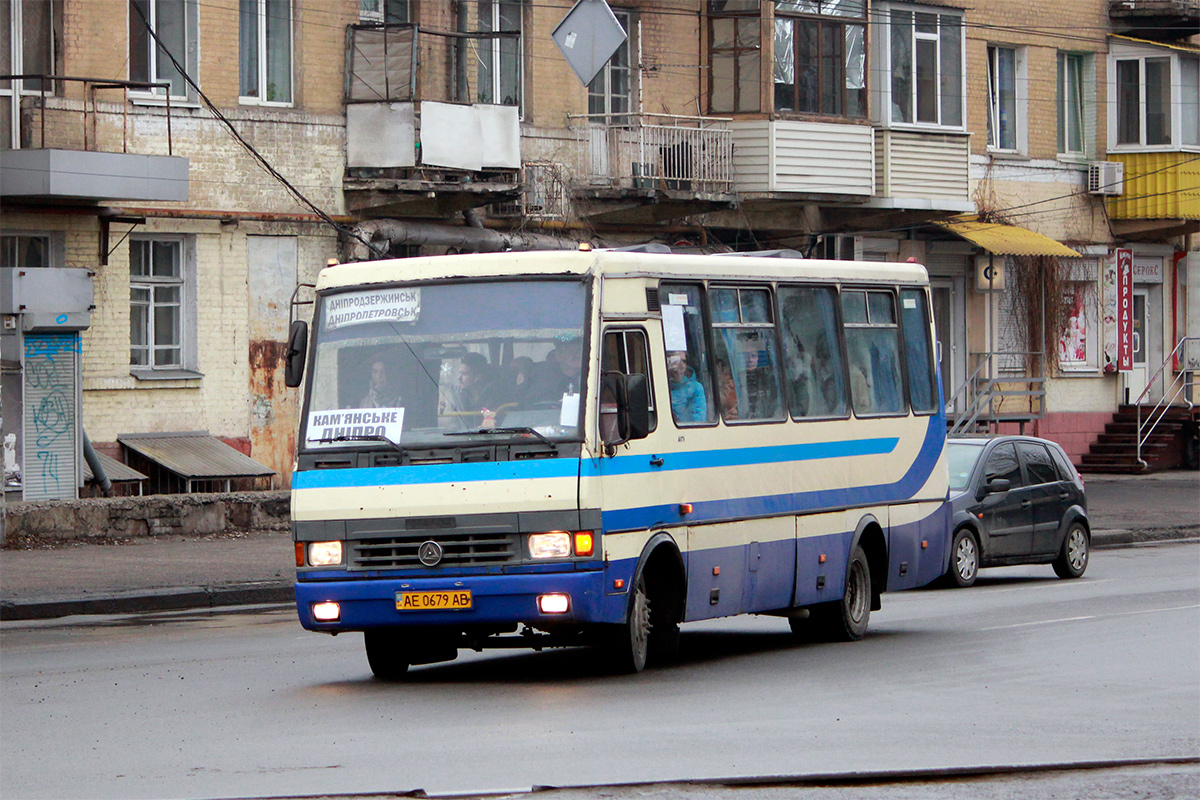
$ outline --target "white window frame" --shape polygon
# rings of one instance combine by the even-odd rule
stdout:
[[[180,62],[189,77],[199,85],[199,0],[145,0],[148,4],[150,25],[153,30],[158,31],[159,3],[178,2],[183,6],[186,41],[184,53],[172,53],[176,60]],[[156,40],[147,32],[146,39],[149,49],[147,65],[148,76],[134,76],[133,40],[129,40],[130,81],[157,82],[160,64],[170,65],[170,60],[160,52]],[[130,97],[136,100],[163,100],[167,94],[162,89],[156,88],[152,90],[130,90]],[[194,91],[185,81],[183,94],[170,94],[170,100],[188,103],[196,100]],[[142,25],[142,19],[132,5],[127,3],[128,26]]]
[[[412,0],[359,0],[359,22],[368,23],[372,22],[393,24],[398,23],[412,22]]]
[[[988,132],[987,150],[993,153],[1019,155],[1027,152],[1027,124],[1028,90],[1026,51],[1024,47],[990,42],[987,46],[987,98],[985,108],[991,122]],[[998,67],[997,61],[1000,50],[1012,51],[1014,55],[1014,147],[1001,147],[999,143],[1000,129],[1000,110],[998,106],[999,99],[993,85],[995,73]]]
[[[1095,98],[1095,70],[1093,54],[1073,51],[1059,51],[1057,55],[1056,68],[1057,81],[1056,104],[1058,120],[1056,144],[1059,160],[1089,160],[1094,152],[1096,107]],[[1069,149],[1071,140],[1069,105],[1072,101],[1069,63],[1073,60],[1078,60],[1079,68],[1078,78],[1079,134],[1081,148],[1077,150]]]
[[[197,377],[196,294],[196,269],[195,236],[182,234],[143,234],[130,237],[130,373],[140,379],[147,380]],[[171,348],[178,350],[178,364],[155,365],[155,350],[159,348],[155,330],[153,289],[165,286],[179,286],[179,343]],[[180,262],[178,277],[146,276],[134,276],[132,272],[134,242],[145,243],[166,242],[178,244]],[[146,342],[147,364],[134,364],[132,334],[134,306],[133,293],[135,289],[145,289],[151,292],[147,321]]]
[[[962,131],[966,130],[967,111],[966,106],[967,81],[966,66],[966,25],[964,13],[956,9],[904,4],[888,4],[880,7],[885,11],[879,17],[878,31],[874,25],[871,34],[876,44],[875,63],[882,65],[881,77],[876,81],[876,120],[883,127],[900,129]],[[912,15],[910,44],[911,68],[909,83],[911,90],[910,101],[913,121],[909,122],[895,119],[893,108],[893,61],[891,24],[894,12],[907,12]],[[959,123],[945,123],[946,111],[942,85],[944,53],[940,32],[942,23],[941,17],[956,17],[960,28],[958,61],[959,69]],[[918,39],[935,42],[937,47],[937,122],[916,121],[917,95],[917,64],[916,43]],[[918,13],[933,14],[938,17],[939,32],[934,34],[916,32],[915,17]]]
[[[1190,130],[1191,120],[1185,125],[1185,116],[1197,114],[1194,108],[1200,103],[1200,68],[1197,69],[1197,84],[1190,86],[1190,96],[1184,89],[1184,60],[1196,60],[1196,54],[1180,52],[1165,48],[1140,47],[1114,44],[1108,56],[1108,143],[1108,150],[1115,152],[1200,152],[1200,133]],[[1147,144],[1147,115],[1146,60],[1169,59],[1170,93],[1167,106],[1171,109],[1169,143]],[[1139,88],[1138,105],[1139,134],[1137,142],[1123,143],[1119,142],[1120,96],[1118,84],[1118,63],[1138,61]],[[1184,143],[1189,133],[1193,141]]]
[[[0,149],[20,149],[20,98],[24,96],[39,96],[43,93],[36,85],[37,81],[12,80],[7,82],[7,86],[0,85],[0,102],[8,106],[9,116],[9,130],[0,133]],[[26,73],[25,58],[25,37],[24,0],[12,0],[9,4],[9,14],[7,22],[9,34],[10,58],[8,63],[0,64],[0,74],[20,75]],[[61,0],[49,0],[48,22],[50,26],[49,51],[46,55],[50,73],[56,73],[56,57],[55,42],[60,32]]]
[[[293,0],[274,0],[286,5],[288,17],[287,26],[288,61],[287,65],[288,87],[288,98],[284,100],[271,100],[261,95],[270,84],[268,70],[271,59],[268,49],[269,43],[267,25],[269,4],[273,0],[239,0],[239,53],[238,57],[239,103],[243,105],[254,105],[272,107],[293,107],[295,100],[296,87],[295,72],[295,12]],[[241,49],[240,12],[242,4],[248,2],[257,7],[257,23],[255,32],[257,39],[257,83],[259,94],[255,95],[241,94],[241,73],[245,56]]]
[[[626,32],[627,36],[613,56],[602,68],[588,85],[588,115],[602,114],[606,120],[615,124],[627,124],[629,117],[637,111],[633,108],[634,82],[639,74],[632,63],[632,55],[635,50],[633,40],[635,23],[632,12],[627,9],[613,8],[612,11]],[[622,69],[626,74],[626,92],[622,95],[615,94],[612,89],[614,73]],[[619,97],[625,101],[626,111],[613,111],[614,99]],[[614,66],[613,61],[622,51],[625,56],[625,67]],[[593,99],[598,100],[604,107],[598,111],[593,110]]]
[[[502,30],[501,9],[502,5],[516,5],[518,14],[519,33],[515,55],[511,57],[516,59],[516,103],[510,104],[501,102],[503,86],[502,81],[503,65],[506,59],[503,53],[502,40],[498,38],[480,40],[479,48],[487,48],[490,55],[490,67],[491,99],[487,104],[500,105],[515,105],[519,110],[524,108],[524,94],[523,85],[525,76],[524,59],[525,5],[524,0],[465,0],[478,8],[486,4],[490,15],[485,29],[483,18],[479,20],[479,31],[497,32]],[[480,97],[481,88],[476,88],[476,101],[483,102]]]

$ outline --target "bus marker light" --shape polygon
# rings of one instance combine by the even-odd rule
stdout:
[[[693,513],[693,505],[690,503],[681,503],[679,506],[679,511],[680,515],[685,515]]]
[[[719,576],[721,572],[721,567],[719,566],[714,566],[712,570],[712,574],[715,576]]]
[[[921,545],[921,549],[927,549],[928,547],[928,541],[926,540],[922,540]]]
[[[624,579],[618,579],[614,579],[613,586],[614,584],[614,589],[619,590],[624,588],[625,584]]]
[[[295,542],[295,560],[297,568],[305,566],[304,557],[304,542]]]
[[[570,600],[568,595],[564,594],[548,594],[546,595],[539,595],[537,599],[539,610],[544,614],[559,614],[566,613],[570,607]]]
[[[580,531],[575,533],[575,552],[577,556],[589,556],[593,554],[594,548],[593,534],[589,531]]]
[[[335,602],[321,602],[312,604],[312,611],[314,619],[320,622],[334,622],[339,620],[340,616],[340,605]]]
[[[823,564],[826,562],[827,558],[826,554],[820,554],[818,559],[819,563]]]

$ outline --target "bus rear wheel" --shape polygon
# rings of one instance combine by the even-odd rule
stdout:
[[[830,641],[856,641],[862,638],[868,627],[872,601],[872,588],[870,568],[865,554],[861,547],[856,546],[851,554],[847,572],[845,590],[842,600],[820,605],[813,608],[813,618],[823,637]]]

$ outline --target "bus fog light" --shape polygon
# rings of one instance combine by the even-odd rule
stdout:
[[[570,608],[570,599],[568,595],[564,594],[548,594],[546,595],[539,595],[537,599],[539,610],[545,614],[559,614],[566,613]]]
[[[341,541],[328,541],[326,542],[313,542],[308,545],[308,561],[311,566],[336,566],[342,563],[343,548]]]
[[[340,605],[335,602],[330,602],[313,603],[312,607],[312,612],[314,619],[320,622],[331,622],[338,621],[340,617]]]
[[[535,559],[552,558],[569,558],[572,554],[572,544],[570,534],[564,531],[555,531],[546,533],[532,534],[528,538],[530,556]]]

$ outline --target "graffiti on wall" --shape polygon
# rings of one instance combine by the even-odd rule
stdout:
[[[81,351],[81,340],[78,334],[28,335],[25,340],[24,367],[27,399],[25,437],[25,497],[64,498],[74,497],[76,492],[76,441],[75,376],[77,359]]]

